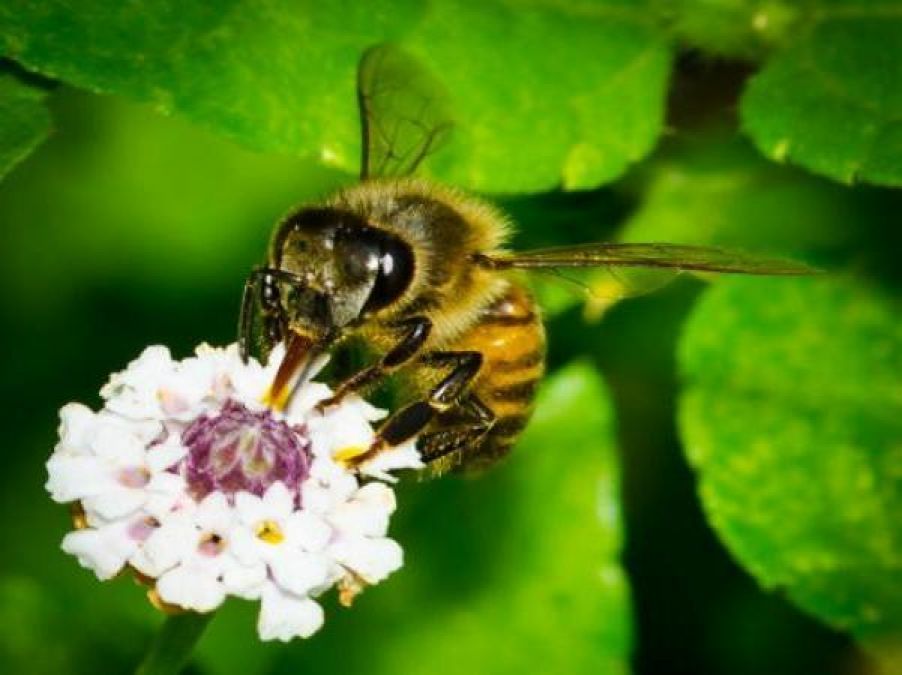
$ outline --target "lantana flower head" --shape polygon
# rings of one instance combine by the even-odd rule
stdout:
[[[315,405],[332,395],[325,383],[302,381],[284,408],[267,406],[267,393],[285,352],[278,346],[265,366],[252,359],[243,363],[236,347],[214,348],[202,344],[192,357],[176,362],[165,347],[150,347],[102,387],[103,408],[97,412],[75,402],[62,407],[58,443],[48,463],[48,490],[55,501],[74,504],[76,529],[65,536],[61,547],[103,581],[131,568],[149,587],[153,602],[168,609],[210,612],[232,596],[261,602],[257,631],[264,640],[310,636],[323,624],[323,610],[315,598],[335,585],[345,605],[366,586],[379,583],[403,564],[402,548],[386,535],[395,504],[392,470],[423,467],[413,442],[385,450],[352,470],[340,459],[371,446],[375,437],[372,423],[385,414],[354,395],[322,412]]]

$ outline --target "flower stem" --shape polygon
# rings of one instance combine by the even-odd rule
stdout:
[[[190,656],[193,649],[214,613],[185,612],[169,616],[165,621],[141,664],[136,671],[136,675],[173,675],[180,672]]]

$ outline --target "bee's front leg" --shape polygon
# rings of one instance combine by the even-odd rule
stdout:
[[[280,291],[272,271],[267,268],[256,268],[250,274],[245,282],[239,315],[238,342],[239,353],[242,361],[247,363],[255,347],[260,359],[266,361],[273,347],[284,338],[287,331],[287,322],[280,303]],[[256,335],[256,321],[260,322],[260,334]]]
[[[376,384],[392,372],[409,361],[419,353],[431,333],[432,323],[429,318],[418,316],[403,320],[393,325],[390,329],[404,333],[398,343],[377,363],[361,370],[337,385],[332,396],[319,402],[316,407],[321,412],[330,406],[338,404],[348,395]]]
[[[434,352],[423,358],[426,363],[435,366],[451,364],[454,369],[432,389],[427,399],[412,403],[391,415],[381,427],[373,444],[367,452],[354,458],[353,463],[358,465],[370,459],[386,447],[396,446],[411,438],[423,430],[435,417],[458,403],[482,367],[483,357],[481,353],[473,351]]]

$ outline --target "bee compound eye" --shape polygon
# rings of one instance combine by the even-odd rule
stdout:
[[[341,268],[341,275],[344,282],[353,284],[362,283],[369,279],[378,268],[379,250],[378,243],[371,242],[368,237],[361,237],[356,239],[351,238],[343,241],[337,261]]]
[[[413,252],[407,243],[390,235],[380,234],[378,245],[378,265],[376,279],[364,308],[364,312],[372,312],[383,308],[398,300],[404,294],[413,278],[414,268]]]

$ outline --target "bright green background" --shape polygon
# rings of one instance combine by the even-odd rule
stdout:
[[[585,323],[579,284],[541,278],[539,289],[549,305],[550,374],[533,423],[510,461],[481,479],[402,483],[393,533],[406,549],[407,566],[347,612],[328,600],[326,629],[310,641],[264,646],[255,639],[253,606],[232,602],[213,622],[190,668],[202,673],[516,673],[820,673],[841,675],[902,670],[902,336],[897,295],[901,166],[902,2],[715,0],[676,2],[613,0],[329,3],[233,0],[200,4],[9,0],[0,7],[0,112],[0,262],[3,393],[9,420],[0,433],[7,463],[0,477],[0,526],[7,535],[0,571],[0,671],[17,673],[130,672],[160,619],[126,578],[102,586],[58,550],[68,517],[42,490],[59,405],[74,399],[97,405],[101,382],[150,343],[165,343],[184,356],[200,341],[231,342],[242,278],[260,258],[272,224],[286,209],[352,182],[359,152],[352,75],[361,50],[386,38],[399,42],[437,74],[450,92],[457,128],[449,147],[429,159],[426,174],[490,195],[518,222],[518,247],[612,239],[718,244],[789,255],[821,265],[830,273],[813,279],[682,280],[658,293],[612,306],[598,323]],[[597,274],[578,279],[592,290],[595,309],[636,277]]]

